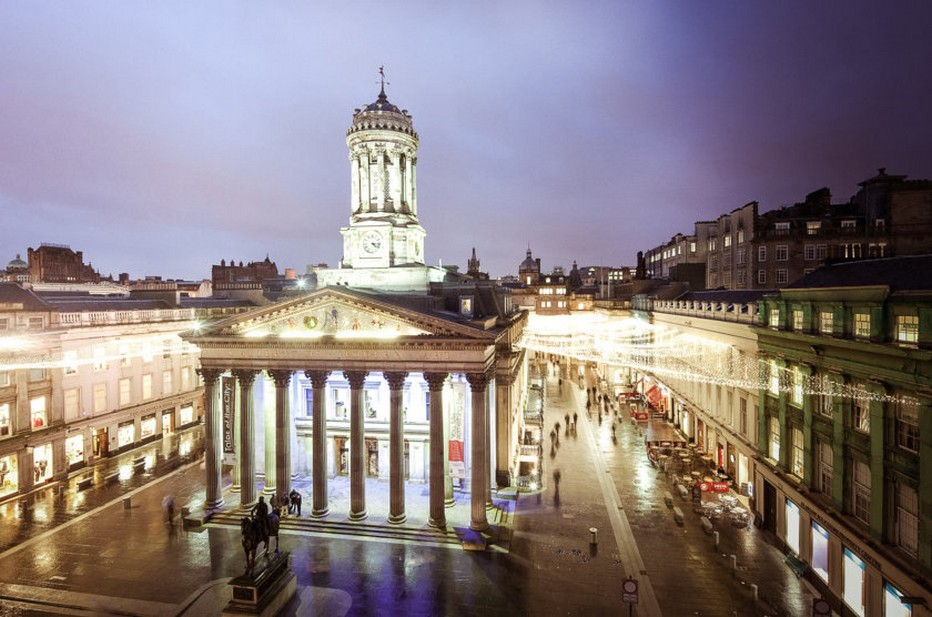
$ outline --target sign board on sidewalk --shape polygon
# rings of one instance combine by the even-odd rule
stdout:
[[[454,478],[466,478],[464,459],[464,442],[459,440],[449,440],[449,475]]]
[[[623,603],[636,604],[638,603],[638,581],[631,579],[626,579],[623,583]]]

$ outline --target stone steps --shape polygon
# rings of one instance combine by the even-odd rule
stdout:
[[[459,530],[449,526],[445,529],[439,529],[427,526],[413,527],[403,525],[397,526],[385,524],[322,519],[287,517],[280,520],[280,531],[303,533],[322,533],[336,535],[357,536],[408,541],[438,545],[462,545],[466,530]],[[208,522],[208,526],[239,527],[243,513],[236,511],[215,512]]]

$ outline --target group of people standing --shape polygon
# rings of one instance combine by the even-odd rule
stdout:
[[[269,504],[273,510],[281,517],[287,514],[294,514],[301,517],[302,500],[302,496],[296,489],[292,489],[290,493],[286,495],[283,494],[279,496],[273,494],[270,499]]]

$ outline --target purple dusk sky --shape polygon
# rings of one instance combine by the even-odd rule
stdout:
[[[281,268],[324,262],[336,267],[343,251],[339,227],[348,224],[350,177],[345,135],[354,109],[377,98],[378,66],[385,65],[389,100],[410,111],[420,136],[417,185],[428,263],[465,264],[473,247],[493,278],[515,272],[529,245],[547,272],[557,265],[634,265],[636,253],[662,244],[675,234],[756,199],[762,212],[796,201],[824,185],[844,202],[880,167],[915,178],[932,178],[932,4],[926,0],[739,2],[607,1],[519,2],[338,2],[334,3],[180,2],[3,2],[0,14],[0,262],[45,242],[70,245],[105,274],[200,279],[222,258],[249,261],[270,256]]]

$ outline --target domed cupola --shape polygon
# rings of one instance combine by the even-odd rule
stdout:
[[[28,270],[28,263],[22,260],[20,254],[17,254],[15,259],[10,261],[7,266],[7,272],[19,271],[23,271]]]
[[[374,102],[354,110],[352,123],[346,134],[351,170],[350,225],[341,229],[344,241],[343,267],[360,268],[387,268],[400,265],[423,264],[425,230],[419,225],[416,183],[417,152],[419,143],[411,115],[388,100],[384,70],[379,68],[381,87],[378,97]]]

